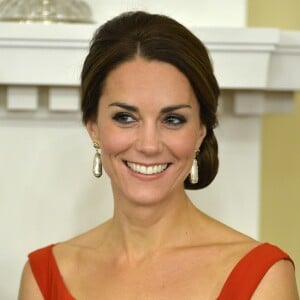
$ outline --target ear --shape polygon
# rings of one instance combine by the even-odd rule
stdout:
[[[197,145],[196,149],[199,149],[201,144],[202,144],[204,138],[205,138],[207,131],[207,129],[205,125],[201,123],[200,126],[199,137],[198,135]]]
[[[100,142],[99,129],[96,121],[89,120],[86,125],[87,130],[92,141],[97,143],[100,144]]]

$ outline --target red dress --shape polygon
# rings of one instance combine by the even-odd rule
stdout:
[[[266,243],[264,243],[254,248],[240,260],[231,272],[224,285],[218,298],[218,300],[245,300],[250,299],[255,290],[262,279],[271,266],[280,260],[288,260],[294,263],[289,256],[277,247]],[[75,300],[66,287],[57,265],[52,250],[54,245],[50,245],[46,247],[35,251],[29,254],[29,261],[32,271],[45,300]]]

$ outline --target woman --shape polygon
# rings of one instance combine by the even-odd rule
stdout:
[[[184,27],[168,17],[140,12],[124,14],[104,24],[95,34],[82,70],[82,104],[83,120],[96,150],[94,162],[94,175],[100,177],[102,173],[102,164],[111,181],[114,199],[114,213],[111,219],[88,232],[70,240],[35,251],[29,255],[29,260],[24,269],[20,291],[20,299],[170,299],[298,299],[293,264],[290,258],[278,248],[267,244],[262,244],[214,220],[194,207],[184,189],[199,189],[208,186],[216,175],[218,167],[217,144],[213,130],[217,123],[216,114],[219,90],[206,49],[200,41]]]

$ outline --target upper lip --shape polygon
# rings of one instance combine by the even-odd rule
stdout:
[[[134,163],[140,165],[148,167],[158,165],[171,164],[168,162],[159,162],[149,163],[139,162],[128,160],[123,161],[125,162]]]

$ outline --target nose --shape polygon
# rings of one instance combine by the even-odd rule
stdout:
[[[136,149],[140,152],[146,155],[155,155],[161,152],[163,147],[163,145],[160,132],[156,125],[157,124],[149,123],[145,123],[139,127],[137,136],[136,141]]]

